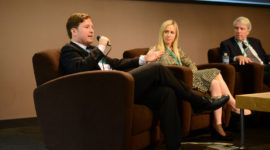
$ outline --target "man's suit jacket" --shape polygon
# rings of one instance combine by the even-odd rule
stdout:
[[[93,70],[100,70],[100,68],[98,65],[99,61],[103,58],[105,59],[106,63],[110,65],[112,69],[120,70],[124,70],[130,68],[134,68],[139,66],[139,58],[121,59],[111,58],[107,56],[106,56],[96,47],[92,47],[92,49],[90,53],[87,52],[76,44],[72,42],[71,42],[67,44],[61,49],[60,60],[60,66],[65,74],[69,74],[79,72]]]
[[[232,37],[228,39],[222,42],[221,41],[220,47],[222,56],[225,53],[229,54],[230,62],[233,62],[233,58],[236,56],[242,55],[242,53],[237,43],[234,38],[235,37]],[[265,51],[262,46],[260,40],[253,38],[248,38],[249,43],[257,53],[260,58],[264,63],[264,64],[268,64],[269,60],[265,52]]]

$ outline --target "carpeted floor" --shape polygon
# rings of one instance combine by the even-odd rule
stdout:
[[[46,150],[42,141],[42,137],[39,126],[37,122],[36,118],[28,118],[30,119],[26,119],[10,120],[0,121],[0,150]]]
[[[46,150],[43,143],[41,134],[38,122],[37,122],[36,118],[30,118],[28,119],[24,119],[4,121],[0,121],[0,150]],[[239,148],[240,142],[240,134],[238,130],[233,132],[228,131],[226,132],[232,135],[234,140],[230,142],[217,141],[211,138],[209,132],[205,131],[204,132],[187,137],[182,143],[182,150],[234,150]],[[248,150],[270,150],[270,125],[258,125],[260,126],[247,127],[245,131],[245,145]],[[165,145],[161,145],[160,147],[156,148],[156,150],[165,150]]]
[[[182,147],[182,150],[235,150],[239,149],[240,143],[240,133],[238,132],[233,132],[227,131],[228,134],[232,135],[233,139],[234,140],[230,142],[222,141],[218,141],[214,139],[212,139],[210,134],[206,132],[207,133],[196,135],[198,136],[192,136],[187,138],[181,143]],[[259,126],[261,127],[250,127],[246,128],[245,135],[245,145],[246,149],[251,150],[270,150],[270,127],[263,127]],[[165,150],[165,145],[163,145],[159,147],[155,150]]]
[[[42,141],[41,133],[40,132],[40,128],[36,126],[33,126],[29,127],[25,127],[11,128],[1,129],[0,132],[0,150],[46,150]]]

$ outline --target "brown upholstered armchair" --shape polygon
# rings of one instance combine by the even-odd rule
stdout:
[[[237,63],[233,63],[229,63],[235,67],[236,74],[235,87],[235,95],[238,94],[255,93],[257,92],[270,91],[270,89],[267,85],[263,84],[263,68],[261,65],[254,63],[252,63],[244,65],[240,65]],[[222,58],[220,49],[218,46],[217,48],[213,48],[208,50],[208,61],[209,63],[213,63],[222,62]]]
[[[37,116],[40,122],[41,130],[43,134],[44,142],[48,150],[73,150],[77,149],[82,150],[96,149],[117,150],[137,150],[142,149],[158,141],[159,128],[157,126],[153,112],[147,107],[143,105],[138,105],[134,104],[134,84],[133,77],[128,73],[120,71],[89,71],[67,75],[63,75],[59,66],[60,48],[38,52],[34,55],[32,60],[37,87],[34,91],[34,99]]]
[[[209,128],[211,124],[211,113],[210,111],[206,111],[199,114],[197,114],[193,113],[190,103],[186,101],[182,101],[182,103],[180,106],[180,112],[182,120],[182,133],[184,137],[189,135],[191,130],[192,131],[200,129]],[[198,65],[199,70],[200,69],[211,68],[216,68],[220,69],[224,79],[228,86],[230,91],[231,91],[233,95],[234,89],[234,82],[235,80],[234,75],[235,71],[233,67],[231,66],[219,63],[216,63],[212,64]],[[179,80],[183,80],[191,89],[192,87],[192,76],[193,76],[192,72],[189,68],[180,66],[172,65],[167,67],[172,70],[174,74]],[[123,57],[125,58],[129,58],[134,57],[141,55],[146,54],[148,50],[148,48],[137,48],[135,49],[127,50],[123,53]],[[231,114],[231,108],[228,107],[228,105],[225,105],[223,111],[223,121],[226,127],[229,125],[229,122]],[[204,94],[198,91],[194,91],[201,94]]]

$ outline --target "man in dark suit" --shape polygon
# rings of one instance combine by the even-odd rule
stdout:
[[[270,85],[270,67],[269,62],[270,62],[269,58],[266,54],[265,51],[262,46],[260,40],[253,38],[249,38],[248,36],[251,30],[251,24],[248,18],[244,17],[238,17],[233,23],[234,33],[234,37],[232,37],[226,40],[221,42],[220,46],[222,54],[227,53],[230,59],[230,62],[239,62],[240,65],[245,65],[246,63],[250,63],[252,62],[264,65],[264,82],[268,85]]]
[[[191,104],[193,109],[198,110],[214,110],[224,105],[228,101],[229,97],[225,96],[216,99],[204,97],[197,95],[190,90],[183,82],[179,82],[169,70],[161,65],[157,64],[147,64],[147,62],[154,61],[159,58],[162,53],[153,51],[150,51],[147,55],[129,59],[121,59],[111,58],[105,55],[104,52],[110,40],[106,37],[101,35],[97,48],[89,45],[93,42],[94,35],[93,24],[89,15],[82,13],[75,13],[69,17],[66,25],[68,34],[71,40],[71,42],[65,45],[61,50],[60,65],[64,72],[64,73],[69,74],[83,71],[96,70],[112,70],[110,69],[124,70],[133,67],[138,67],[128,72],[134,77],[135,87],[134,91],[135,95],[135,103],[149,106],[151,108],[155,108],[159,110],[159,115],[161,124],[161,128],[165,135],[167,150],[179,150],[181,140],[180,129],[180,120],[178,112],[177,104],[180,99],[187,99]]]

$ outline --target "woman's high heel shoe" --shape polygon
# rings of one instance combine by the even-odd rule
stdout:
[[[227,135],[225,136],[222,135],[212,127],[211,132],[211,137],[217,140],[228,141],[233,141],[233,138],[232,137]]]

